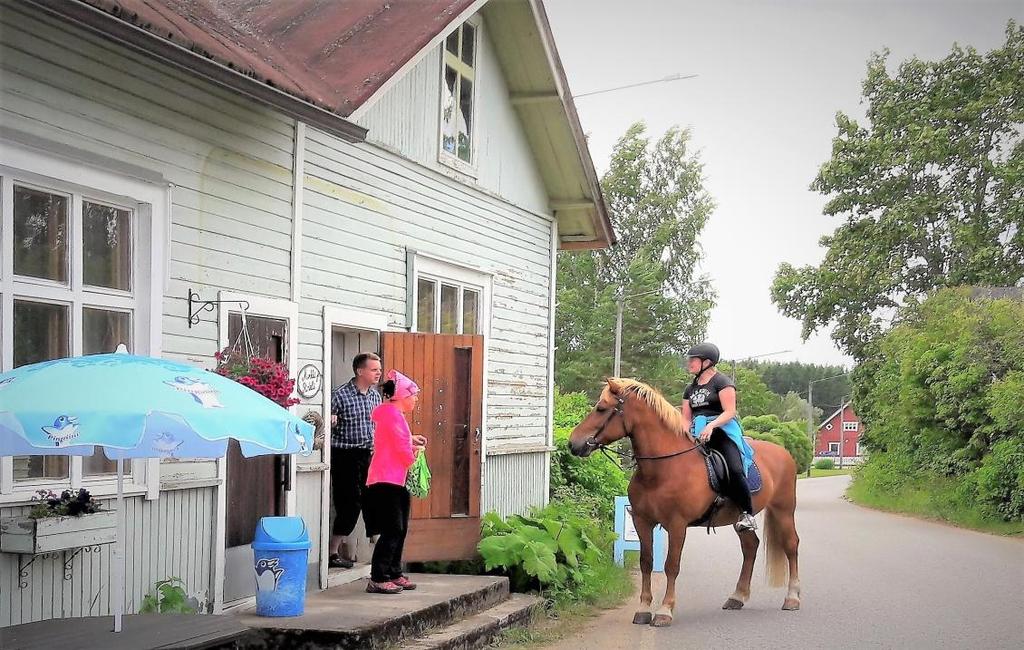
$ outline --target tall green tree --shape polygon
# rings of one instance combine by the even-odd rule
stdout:
[[[702,166],[697,156],[688,149],[689,133],[673,127],[655,142],[650,139],[642,122],[631,126],[615,147],[609,171],[602,179],[602,187],[619,243],[607,251],[562,253],[559,258],[556,328],[556,383],[564,390],[595,394],[613,370],[616,299],[624,295],[622,375],[641,379],[663,390],[669,399],[680,399],[685,373],[678,359],[689,345],[704,337],[714,297],[708,278],[695,272],[700,256],[698,239],[715,205],[703,186]]]
[[[831,197],[823,212],[846,220],[820,243],[828,250],[821,265],[797,268],[787,263],[779,266],[772,289],[773,299],[785,315],[802,320],[804,337],[825,326],[834,325],[833,337],[843,350],[862,360],[872,342],[909,306],[936,288],[964,285],[1014,285],[1024,278],[1024,72],[1024,28],[1010,22],[1004,46],[984,54],[958,46],[940,62],[909,58],[890,74],[887,51],[870,58],[862,91],[868,117],[865,125],[843,113],[837,114],[831,159],[823,164],[811,188]]]
[[[806,400],[808,389],[808,383],[813,380],[830,379],[815,383],[813,389],[813,398],[815,406],[831,413],[837,409],[844,399],[848,399],[852,392],[851,379],[847,368],[835,365],[822,365],[801,363],[795,362],[757,362],[752,364],[772,392],[784,396],[791,392]]]

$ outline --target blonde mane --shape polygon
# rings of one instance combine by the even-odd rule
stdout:
[[[612,379],[608,381],[618,384],[623,395],[633,395],[652,409],[664,424],[680,436],[684,435],[682,414],[680,410],[667,401],[660,392],[645,383],[632,379]],[[607,384],[602,393],[602,399],[615,400],[610,388]]]

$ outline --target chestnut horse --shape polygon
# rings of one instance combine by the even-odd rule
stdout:
[[[641,543],[640,566],[642,574],[641,609],[634,617],[634,624],[671,625],[676,602],[675,587],[687,528],[699,521],[717,497],[710,487],[704,458],[690,432],[684,432],[681,412],[651,387],[635,380],[609,379],[596,406],[573,431],[569,440],[570,451],[581,458],[624,437],[630,437],[637,466],[629,485],[628,494],[635,525]],[[795,527],[794,515],[796,504],[796,465],[788,451],[779,445],[762,441],[751,441],[763,481],[762,488],[752,497],[755,513],[765,510],[764,527],[767,549],[767,575],[770,586],[779,587],[786,585],[786,565],[788,560],[788,590],[782,610],[797,610],[801,606],[797,559],[799,539]],[[722,609],[740,610],[748,600],[754,563],[760,541],[755,531],[738,532],[744,561],[736,588]],[[660,609],[652,612],[653,529],[659,524],[668,531],[668,551],[665,565],[666,591]],[[716,527],[734,524],[741,513],[730,501],[715,514],[711,524]]]

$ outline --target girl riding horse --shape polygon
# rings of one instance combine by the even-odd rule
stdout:
[[[637,465],[629,485],[628,494],[634,522],[641,543],[640,566],[642,575],[641,608],[634,617],[634,624],[671,625],[676,601],[675,588],[687,528],[702,519],[718,495],[711,489],[699,443],[690,436],[683,414],[650,386],[630,379],[609,379],[595,407],[572,432],[569,441],[570,452],[583,458],[628,436]],[[730,504],[716,511],[709,524],[716,527],[737,524],[745,515],[765,511],[764,532],[766,542],[768,582],[772,586],[785,586],[788,567],[788,587],[783,610],[796,610],[801,606],[797,559],[799,541],[794,520],[796,501],[796,464],[786,449],[770,442],[751,441],[762,479],[762,488],[752,497],[750,513]],[[754,561],[760,542],[755,530],[737,527],[743,558],[739,581],[722,609],[741,609],[749,598]],[[652,611],[653,530],[658,524],[667,530],[669,539],[665,565],[666,592],[658,612]]]

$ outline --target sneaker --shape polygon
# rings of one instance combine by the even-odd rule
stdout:
[[[406,576],[400,576],[400,577],[391,581],[394,584],[400,587],[404,590],[416,590],[417,585],[409,580]]]
[[[739,532],[748,531],[757,531],[757,524],[755,518],[750,513],[743,513],[738,521],[734,525],[735,530]]]
[[[338,554],[332,554],[329,558],[329,568],[333,568],[350,569],[354,567],[354,562],[344,558]]]
[[[370,580],[367,585],[366,590],[367,593],[387,594],[392,595],[401,593],[403,588],[391,581],[381,583],[377,583]]]

